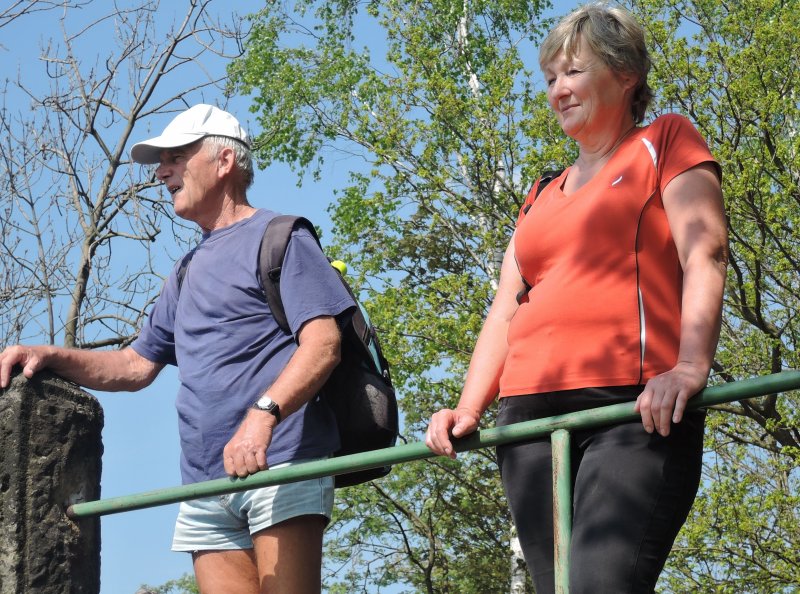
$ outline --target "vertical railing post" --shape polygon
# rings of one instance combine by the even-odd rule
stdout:
[[[96,398],[48,372],[40,372],[28,380],[20,373],[16,374],[7,388],[0,391],[0,594],[97,594],[100,590],[100,523],[98,518],[71,519],[64,513],[69,505],[98,498],[100,494],[103,412]]]
[[[564,429],[558,429],[551,434],[553,477],[554,562],[555,578],[555,594],[569,594],[569,553],[572,525],[572,493],[570,439],[570,432]]]

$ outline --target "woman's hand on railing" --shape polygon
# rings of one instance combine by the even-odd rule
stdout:
[[[637,398],[634,410],[641,415],[644,428],[650,433],[654,431],[663,436],[669,435],[672,423],[677,423],[681,421],[689,399],[704,389],[708,379],[708,371],[687,363],[678,363],[674,368],[649,380],[641,394]]]
[[[462,407],[458,407],[454,409],[442,409],[433,415],[425,436],[425,443],[428,448],[439,455],[444,455],[454,459],[457,457],[450,438],[459,438],[474,432],[478,426],[480,415],[477,411]]]

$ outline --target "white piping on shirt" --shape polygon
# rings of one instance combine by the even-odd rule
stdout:
[[[640,370],[643,370],[645,358],[646,338],[646,329],[644,305],[642,292],[640,287],[637,286],[640,323]]]
[[[641,288],[638,283],[638,270],[637,272],[637,285],[640,325],[640,370],[643,371],[646,348],[646,325],[644,305],[644,301]],[[655,148],[647,138],[640,138],[650,155],[654,166],[657,169],[658,156]],[[638,257],[637,259],[637,269],[638,267]]]
[[[657,169],[657,153],[654,147],[650,141],[646,138],[642,138],[641,140],[649,152],[654,165]]]

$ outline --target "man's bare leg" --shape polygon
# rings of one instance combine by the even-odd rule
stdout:
[[[201,551],[193,554],[194,569],[197,582],[201,594],[260,594],[259,581],[255,557],[252,548],[243,550]]]
[[[319,515],[306,515],[293,518],[266,529],[260,531],[253,535],[258,571],[261,582],[261,594],[319,594],[321,590],[322,541],[326,519]]]

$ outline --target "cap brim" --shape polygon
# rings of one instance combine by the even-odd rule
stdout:
[[[164,135],[134,144],[130,152],[131,157],[133,161],[142,164],[155,164],[160,162],[160,155],[163,150],[175,148],[188,145],[208,135],[207,133],[183,133]]]

